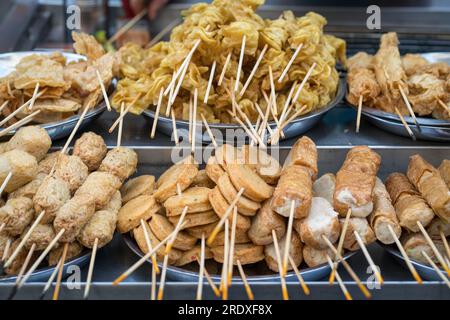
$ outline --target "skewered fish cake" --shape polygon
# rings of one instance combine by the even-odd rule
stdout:
[[[56,266],[61,258],[63,253],[64,245],[61,245],[51,250],[48,256],[48,262],[49,266]],[[76,241],[69,243],[67,252],[66,257],[66,261],[67,261],[80,255],[83,250],[83,246],[79,243]]]
[[[234,255],[233,264],[237,266],[237,260],[241,260],[240,261],[242,265],[251,264],[255,263],[264,259],[264,246],[260,246],[248,243],[249,244],[236,244],[234,250]],[[223,263],[224,251],[224,246],[216,246],[211,249],[213,255],[213,259],[219,263]]]
[[[205,225],[218,222],[219,218],[212,209],[210,211],[195,213],[190,213],[186,215],[183,221],[186,224],[182,227],[182,231],[183,229],[187,229],[193,227]],[[179,216],[168,216],[168,220],[174,225],[176,225],[180,219],[181,215],[177,215]]]
[[[117,229],[120,233],[125,233],[139,226],[141,218],[145,221],[149,219],[157,213],[162,207],[156,202],[154,196],[142,195],[133,199],[128,202],[120,209],[118,214]]]
[[[33,198],[34,208],[37,214],[39,214],[43,211],[46,211],[40,223],[44,224],[52,222],[55,216],[57,211],[70,199],[70,191],[68,183],[60,178],[55,176],[46,176],[37,190]]]
[[[36,177],[37,173],[38,165],[35,157],[31,155],[24,151],[14,149],[1,154],[0,155],[0,181],[4,181],[9,173],[11,172],[12,176],[5,188],[5,192],[9,193],[12,192],[31,181]]]
[[[98,170],[101,172],[108,172],[113,174],[119,178],[123,181],[132,175],[136,170],[138,159],[137,155],[135,151],[129,148],[123,147],[118,147],[111,150],[107,153],[105,157],[102,161]]]
[[[5,151],[15,150],[13,149],[24,151],[33,156],[39,161],[46,155],[51,146],[51,140],[46,130],[38,126],[26,126],[17,130],[13,137],[8,141],[7,146]]]
[[[96,171],[89,174],[85,181],[76,192],[75,195],[91,195],[95,200],[95,209],[97,210],[102,208],[106,206],[108,202],[111,198],[121,186],[121,182],[119,178],[112,174],[107,172]]]
[[[149,225],[154,235],[161,241],[171,234],[175,229],[168,219],[162,215],[158,214],[154,214],[151,219]],[[176,239],[173,243],[173,247],[184,251],[192,249],[196,245],[197,239],[189,235],[183,231],[180,231],[177,235]]]
[[[143,175],[129,180],[122,186],[121,191],[123,202],[125,203],[141,195],[152,195],[154,191],[155,187],[155,177],[151,175]]]
[[[188,207],[187,213],[195,213],[208,211],[213,209],[208,199],[208,195],[211,189],[202,187],[192,187],[185,190],[182,194],[173,196],[167,199],[164,203],[164,207],[166,211],[166,216],[177,216],[181,214],[186,206]]]
[[[0,208],[0,225],[4,223],[5,225],[3,229],[7,233],[12,236],[17,236],[23,233],[26,227],[30,224],[33,219],[34,215],[33,202],[30,198],[21,197],[8,200],[4,206]]]
[[[240,229],[236,228],[235,239],[235,244],[246,244],[251,243],[247,230],[243,229]],[[210,247],[224,246],[225,240],[225,231],[220,231],[217,235],[214,240],[209,246]]]
[[[295,232],[292,232],[291,243],[289,247],[289,254],[295,263],[296,266],[299,266],[303,260],[303,244],[300,239],[299,235]],[[278,265],[278,261],[274,245],[273,243],[266,246],[264,250],[265,256],[265,260],[269,269],[275,272],[279,272]],[[287,239],[285,234],[279,241],[279,245],[280,253],[284,254]],[[294,270],[289,262],[286,270]]]
[[[201,254],[201,245],[197,245],[191,249],[187,251],[182,252],[182,254],[180,258],[176,261],[174,265],[180,267],[195,261],[200,258]],[[205,260],[211,259],[213,258],[213,254],[210,248],[206,247],[204,252],[205,256]]]
[[[86,179],[88,175],[88,168],[78,156],[64,154],[60,154],[56,162],[54,175],[67,182],[71,193],[72,194],[81,186]]]
[[[163,202],[168,199],[168,198],[177,194],[177,184],[180,188],[182,192],[189,187],[194,180],[198,172],[198,169],[196,165],[191,163],[178,163],[173,166],[168,170],[158,179],[157,184],[157,189],[154,193],[154,197],[160,202]]]
[[[91,171],[97,170],[107,153],[107,148],[105,143],[102,137],[92,132],[87,132],[82,134],[80,138],[76,140],[73,150],[73,155],[78,156],[88,168],[90,172]]]
[[[26,249],[30,249],[33,244],[35,244],[35,250],[40,251],[45,250],[47,247],[56,236],[53,226],[50,224],[38,224],[35,228],[31,233],[29,238],[27,240],[24,245]],[[21,239],[22,239],[29,229],[29,227],[22,232]]]

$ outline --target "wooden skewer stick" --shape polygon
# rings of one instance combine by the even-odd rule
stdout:
[[[264,99],[265,99],[268,106],[270,105],[271,107],[269,109],[273,118],[275,122],[277,127],[277,131],[280,131],[280,135],[281,133],[283,138],[284,136],[284,134],[282,132],[280,123],[275,113],[274,114],[274,109],[276,109],[276,95],[274,99],[269,99],[269,98],[265,92],[266,91],[262,91]]]
[[[204,125],[210,138],[212,143],[213,143],[214,148],[217,148],[218,146],[218,145],[212,132],[203,114],[204,113],[200,113],[201,118]]]
[[[163,93],[164,91],[164,87],[162,87],[160,91],[156,109],[151,131],[150,137],[153,139],[155,135],[156,129],[157,124],[159,116],[161,104],[162,104]]]
[[[152,267],[152,273],[151,278],[152,276],[151,291],[151,299],[152,301],[156,300],[156,284],[157,280],[156,276],[156,272],[154,267]]]
[[[262,131],[261,136],[262,139],[264,139],[265,134],[265,128],[267,127],[269,131],[270,134],[273,135],[273,131],[271,132],[270,126],[268,121],[269,119],[271,104],[271,102],[269,102],[266,107],[265,113],[261,127],[264,128]]]
[[[2,258],[1,257],[1,261],[7,260],[6,259],[9,254],[9,252],[11,245],[11,241],[9,238],[6,243]]]
[[[296,49],[294,53],[283,71],[278,80],[279,84],[280,83],[282,82],[284,78],[287,74],[289,70],[296,58],[303,46],[303,43],[301,43]]]
[[[40,264],[43,260],[56,244],[57,242],[64,233],[66,229],[61,229],[59,232],[46,248],[41,254],[35,262],[30,268],[24,276],[18,287],[19,288],[23,286],[34,271]]]
[[[94,241],[94,246],[93,244],[92,251],[89,266],[88,271],[85,288],[83,299],[87,299],[89,295],[92,278],[94,267],[98,245],[98,238],[95,238]]]
[[[205,266],[204,271],[204,275],[208,282],[215,295],[218,297],[220,297],[220,291],[215,284]],[[196,256],[196,260],[200,267],[200,261],[198,257],[199,256]]]
[[[180,23],[180,19],[177,18],[161,30],[158,34],[154,36],[150,42],[146,45],[146,48],[150,48],[158,42],[167,34],[176,26]]]
[[[244,188],[241,188],[235,197],[226,210],[224,214],[219,221],[216,226],[211,233],[207,240],[207,244],[210,245],[214,240],[217,235],[225,222],[228,218],[233,208],[239,200],[241,196],[245,190]]]
[[[362,107],[363,97],[361,94],[359,97],[358,103],[357,116],[356,129],[356,133],[359,133],[360,125],[361,115]]]
[[[254,300],[254,295],[248,282],[245,273],[241,264],[240,260],[238,258],[237,262],[237,266],[242,280],[244,284],[245,289],[249,300]]]
[[[176,226],[175,227],[173,234],[170,239],[166,247],[165,254],[169,254],[172,248],[178,234],[181,229],[186,215],[188,211],[188,206],[184,206],[183,210]]]
[[[230,247],[229,226],[229,221],[228,218],[225,222],[224,241],[224,254],[221,284],[222,292],[222,300],[228,300],[228,271],[229,257]]]
[[[40,113],[41,111],[42,110],[38,110],[36,111],[22,119],[8,127],[0,131],[0,137],[2,137],[9,133],[9,132],[14,130],[32,121],[34,117]]]
[[[2,223],[0,226],[0,233],[1,233],[6,225],[6,223]]]
[[[266,147],[265,143],[264,142],[258,134],[256,130],[246,114],[243,112],[239,105],[235,102],[235,108],[246,123],[249,129],[254,137],[261,146]]]
[[[138,94],[134,99],[126,108],[124,112],[119,115],[119,116],[110,128],[109,128],[108,132],[111,133],[112,133],[120,122],[125,116],[129,111],[134,104],[139,100],[142,95],[142,93],[138,93]]]
[[[192,95],[190,95],[189,104],[189,130],[188,135],[189,135],[188,139],[189,143],[192,143],[192,120],[193,108]]]
[[[337,262],[341,262],[344,267],[351,277],[356,283],[358,287],[367,299],[370,299],[372,296],[365,286],[362,283],[360,279],[349,264],[348,263],[333,245],[326,236],[323,235],[323,239],[327,245],[332,251],[335,256],[338,259]]]
[[[338,243],[337,250],[340,254],[342,251],[343,245],[347,231],[350,217],[351,217],[351,209],[349,208],[346,215]],[[333,266],[332,271],[330,274],[329,281],[330,285],[334,283],[334,279],[335,273],[337,267],[337,263],[336,262]],[[335,261],[337,261],[338,257],[336,255],[335,257]]]
[[[36,97],[38,93],[40,84],[39,83],[38,81],[35,86],[35,88],[32,96],[30,100],[31,100],[29,106],[29,110],[32,110],[36,99]]]
[[[404,259],[407,266],[410,271],[410,272],[418,284],[422,284],[423,283],[421,278],[417,272],[405,250],[403,246],[397,237],[394,231],[390,225],[388,225],[388,229],[396,244],[400,252]]]
[[[160,281],[160,285],[158,291],[157,300],[162,300],[163,298],[165,282],[166,278],[166,274],[168,262],[169,255],[167,253],[164,257],[163,265],[161,275]]]
[[[221,85],[225,76],[226,71],[231,58],[231,51],[227,56],[226,60],[221,73],[219,78],[218,85],[218,86],[222,86]]]
[[[448,258],[450,259],[450,249],[449,244],[447,240],[443,231],[441,229],[440,231],[440,236],[442,241],[444,245],[445,250]],[[449,265],[448,262],[447,265]]]
[[[314,62],[308,71],[300,84],[300,85],[295,94],[291,105],[295,105],[303,88],[313,71],[316,65],[316,63]]]
[[[365,244],[356,230],[355,229],[354,234],[356,239],[360,248],[361,248],[363,253],[365,257],[372,269],[380,285],[384,283],[383,277],[382,276],[369,253]]]
[[[123,102],[121,105],[120,115],[121,120],[119,122],[119,126],[117,140],[117,147],[120,147],[121,143],[122,134],[123,126],[123,119],[122,115],[124,114]]]
[[[149,231],[147,226],[144,220],[142,218],[140,221],[142,229],[143,229],[145,240],[148,248],[148,252],[152,250],[152,246],[149,234]],[[157,263],[156,256],[155,254],[151,256],[152,264],[152,265],[155,270],[156,274],[159,274],[160,272],[158,264]]]
[[[197,291],[196,300],[202,300],[203,280],[204,276],[205,262],[205,236],[206,235],[202,234],[201,243],[200,266],[199,275]]]
[[[58,273],[60,266],[62,262],[62,259],[60,258],[52,273],[47,281],[45,286],[41,294],[40,299],[41,300],[44,298],[46,294],[53,282]]]
[[[265,112],[264,114],[261,108],[258,103],[254,102],[256,103],[254,105],[257,111],[258,112],[262,122],[265,118]],[[271,129],[270,125],[267,124],[266,127],[270,134],[273,134],[273,130]],[[261,121],[260,129],[259,129],[260,131],[262,127],[263,129],[262,123]],[[261,137],[261,134],[260,135]]]
[[[208,99],[210,91],[214,77],[214,75],[216,67],[216,61],[214,61],[212,65],[210,74],[208,82],[207,88],[204,99],[204,100],[205,105],[208,101]]]
[[[53,296],[53,300],[58,300],[59,296],[60,289],[62,278],[65,260],[67,255],[68,247],[69,243],[66,242],[64,245],[63,251],[61,259],[61,264],[59,267],[57,279]]]
[[[113,43],[124,34],[129,30],[146,15],[147,11],[147,8],[145,8],[134,17],[130,20],[117,31],[107,42],[111,44]]]
[[[288,221],[287,231],[286,232],[285,249],[283,258],[283,262],[282,275],[286,276],[287,273],[288,261],[290,253],[290,246],[292,234],[293,225],[295,209],[295,201],[293,200],[292,199],[291,203]]]
[[[276,99],[275,92],[276,92],[275,87],[272,68],[269,64],[269,78],[271,90],[271,99],[273,100],[272,109],[273,117],[277,116],[278,114],[278,108],[276,103]]]
[[[416,222],[430,247],[432,248],[434,254],[438,260],[439,262],[450,277],[450,269],[448,265],[445,262],[443,257],[432,240],[428,234],[420,221],[418,221]]]
[[[80,126],[84,118],[90,107],[90,106],[88,103],[83,111],[78,120],[68,139],[63,147],[61,151],[61,155],[62,154],[66,153],[67,150],[76,133]]]
[[[421,128],[418,122],[411,105],[402,87],[400,86],[399,85],[399,90],[401,94],[406,106],[407,106],[408,111],[413,119],[415,124],[419,131],[421,131]]]
[[[304,110],[308,107],[305,105],[297,111],[287,120],[281,125],[280,129],[277,128],[277,129],[272,137],[271,135],[271,144],[273,145],[277,144],[280,138],[280,132],[282,132],[286,126],[304,112]]]
[[[171,110],[171,114],[173,130],[174,138],[176,146],[177,145],[179,144],[179,139],[177,130],[176,123],[175,115],[173,110]]]
[[[309,295],[310,293],[309,287],[306,284],[297,267],[294,261],[291,256],[289,256],[289,260],[292,267],[297,277],[305,295]]]
[[[239,59],[237,72],[236,76],[236,80],[234,90],[234,92],[237,92],[238,90],[240,79],[241,72],[243,61],[245,49],[246,41],[246,35],[244,34],[242,38],[242,42]]]
[[[287,288],[285,278],[282,272],[282,260],[278,243],[277,237],[275,231],[276,230],[272,230],[272,234],[274,246],[276,254],[277,261],[279,272],[280,279],[281,283],[282,293],[283,300],[289,300],[289,297]]]
[[[174,86],[172,86],[169,90],[169,95],[167,99],[167,103],[166,112],[165,116],[167,117],[169,116],[171,111],[172,111],[172,105],[170,99],[170,98],[173,94],[174,90]],[[175,72],[174,70],[172,77],[176,76],[175,75]]]
[[[409,126],[406,122],[403,116],[400,112],[397,107],[394,107],[396,112],[400,119],[403,125],[410,136],[415,142],[416,138],[415,135]]]
[[[196,87],[194,90],[193,113],[192,114],[192,127],[193,125],[192,132],[192,141],[191,150],[193,154],[195,151],[196,132],[197,122],[197,112],[198,94],[198,90]]]
[[[353,300],[345,285],[337,271],[335,273],[336,278],[341,289],[345,296],[346,300]],[[333,263],[328,254],[327,256],[327,261],[331,268],[333,268]]]
[[[232,113],[231,111],[227,110],[227,111],[230,115],[230,116],[234,118],[237,123],[241,126],[252,141],[256,144],[256,143],[258,140],[254,135],[252,131],[248,128],[247,127],[237,116],[237,115]]]
[[[294,90],[297,85],[297,79],[293,84],[290,90],[287,98],[283,107],[283,109],[280,118],[280,122],[283,123],[288,114],[288,108],[290,104],[290,102],[294,93]]]
[[[29,100],[15,110],[1,121],[0,122],[0,126],[2,126],[6,123],[18,113],[23,109],[27,107],[31,102],[31,97]],[[45,93],[46,89],[43,89],[36,97],[36,99],[40,97],[41,95]],[[3,104],[5,105],[2,105],[2,108],[6,107],[7,104]],[[8,100],[7,102],[9,102]]]
[[[440,99],[438,99],[438,103],[446,110],[449,116],[450,116],[450,107],[446,104]]]
[[[268,48],[268,47],[267,43],[262,50],[252,70],[243,87],[239,94],[239,96],[243,96],[256,72],[266,52]]]
[[[111,111],[111,107],[108,95],[106,90],[102,79],[100,74],[98,70],[96,70],[96,73],[99,84],[101,89],[106,106],[108,111]]]
[[[3,181],[0,187],[0,196],[2,195],[4,190],[12,177],[13,173],[11,172],[13,171],[9,172],[5,179]],[[1,229],[0,231],[1,233]]]
[[[227,281],[228,279],[227,285],[231,287],[233,274],[234,260],[234,253],[236,236],[236,232],[237,216],[238,212],[237,210],[237,206],[234,206],[233,210],[233,214],[231,230],[231,235],[230,246],[229,257],[228,274]]]
[[[7,101],[4,101],[2,105],[0,107],[0,113],[8,106],[9,102],[9,100],[5,100]]]
[[[426,252],[422,250],[421,252],[428,262],[435,270],[439,276],[445,283],[450,289],[450,282],[449,280],[436,264],[433,261]]]
[[[46,211],[42,211],[38,216],[29,229],[23,237],[13,253],[11,255],[4,265],[4,268],[7,268],[15,259],[27,241],[30,237],[32,233],[39,223],[43,217]]]

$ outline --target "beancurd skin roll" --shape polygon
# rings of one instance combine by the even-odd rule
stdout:
[[[306,217],[309,213],[311,207],[312,197],[312,182],[310,172],[309,170],[302,166],[292,165],[283,170],[283,173],[280,178],[271,200],[271,206],[274,211],[283,216],[288,217],[290,210],[292,201],[295,201],[294,219],[300,219]]]
[[[450,188],[450,160],[446,159],[444,159],[439,167],[439,171],[441,176],[444,180],[446,183],[448,188]]]
[[[412,182],[436,214],[447,222],[450,222],[450,191],[440,174],[439,171],[426,161],[419,155],[415,155],[410,158],[410,160],[407,172],[408,179]]]
[[[372,194],[375,184],[376,177],[381,161],[381,157],[367,146],[358,146],[352,148],[347,154],[346,158],[342,166],[336,175],[336,184],[333,205],[336,211],[345,216],[350,207],[352,210],[352,216],[359,217],[366,217],[373,211],[373,199]]]
[[[26,126],[18,129],[12,138],[8,141],[7,146],[5,151],[16,150],[20,150],[26,152],[35,157],[39,161],[45,156],[50,148],[52,143],[51,139],[46,130],[38,126]]]
[[[273,242],[272,231],[274,229],[278,239],[282,238],[286,232],[286,222],[284,218],[271,209],[270,198],[263,203],[262,208],[258,212],[252,219],[251,227],[248,232],[248,235],[252,242],[258,245],[268,245]]]
[[[291,242],[289,248],[289,254],[292,258],[297,268],[303,260],[303,244],[300,239],[299,235],[295,232],[292,233]],[[264,247],[265,259],[268,268],[275,272],[279,272],[277,255],[276,254],[274,242]],[[280,250],[281,258],[283,259],[287,239],[285,234],[278,242],[278,245]],[[288,263],[287,270],[293,270],[291,263]]]
[[[5,225],[3,229],[7,233],[12,236],[17,236],[23,233],[26,227],[32,222],[34,215],[33,203],[31,199],[23,197],[19,197],[7,201],[5,205],[0,209],[0,225],[4,223]]]
[[[299,139],[296,142],[293,146],[285,162],[285,166],[294,165],[298,165],[306,167],[308,169],[313,180],[317,179],[318,169],[317,165],[318,159],[318,155],[316,145],[308,136],[304,136]]]
[[[375,235],[368,222],[366,218],[350,217],[348,225],[346,235],[345,235],[343,247],[348,250],[353,251],[359,250],[360,248],[355,236],[354,232],[356,231],[360,236],[365,245],[368,245],[374,242],[376,239]],[[340,219],[341,226],[343,226],[345,219]]]
[[[333,204],[333,195],[335,190],[335,186],[336,180],[335,175],[331,173],[328,173],[323,175],[313,183],[313,191],[314,197],[320,197],[326,199],[332,206]]]
[[[394,206],[383,182],[377,177],[374,189],[374,209],[369,218],[370,224],[375,233],[377,239],[385,244],[391,244],[395,242],[388,228],[391,227],[398,239],[401,234],[401,227],[398,220]]]
[[[450,235],[450,223],[447,223],[438,217],[435,217],[432,221],[428,226],[427,228],[427,232],[432,239],[436,239],[441,240],[441,230],[445,237],[449,237]]]
[[[0,155],[0,184],[4,181],[9,173],[12,172],[12,176],[4,190],[5,192],[10,193],[16,190],[31,181],[37,176],[38,166],[36,158],[24,151],[15,149],[6,152]]]

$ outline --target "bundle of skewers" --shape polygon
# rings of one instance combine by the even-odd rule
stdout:
[[[215,149],[215,154],[209,158],[205,168],[200,170],[191,155],[172,166],[157,179],[153,176],[145,175],[132,179],[124,186],[122,195],[125,203],[119,212],[118,229],[121,233],[130,233],[143,253],[142,258],[115,280],[114,284],[120,283],[148,259],[152,261],[154,276],[161,274],[159,291],[156,295],[156,285],[152,286],[152,297],[162,299],[168,265],[193,271],[199,266],[199,291],[204,277],[217,295],[221,294],[223,299],[228,299],[228,289],[234,279],[233,274],[241,277],[251,300],[253,295],[250,287],[252,276],[277,273],[281,281],[283,298],[288,299],[286,276],[296,275],[306,294],[310,293],[300,271],[306,266],[313,268],[331,263],[332,273],[330,281],[337,280],[347,299],[351,297],[337,271],[337,265],[341,262],[366,297],[372,296],[344,258],[344,253],[361,249],[375,273],[379,282],[383,280],[366,247],[376,240],[376,233],[383,233],[383,227],[393,219],[393,227],[398,237],[400,229],[395,214],[391,217],[384,214],[383,206],[390,204],[384,184],[376,177],[382,159],[377,153],[365,146],[354,147],[349,152],[345,161],[337,174],[327,173],[318,178],[318,154],[314,142],[307,137],[303,137],[295,143],[283,166],[263,149],[247,145],[237,148],[225,144]],[[221,278],[217,289],[213,280]]]
[[[450,88],[449,84],[450,66],[445,62],[430,63],[425,58],[418,54],[407,54],[401,57],[398,47],[399,42],[396,33],[392,32],[382,35],[379,50],[373,56],[364,52],[359,52],[347,60],[348,73],[347,77],[348,87],[347,101],[358,108],[357,125],[355,130],[359,131],[362,105],[393,114],[398,117],[411,137],[415,136],[403,117],[409,114],[420,131],[420,120],[416,117],[429,117],[442,120],[450,120]]]

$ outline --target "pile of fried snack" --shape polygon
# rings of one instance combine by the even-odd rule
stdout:
[[[356,107],[362,95],[363,105],[391,113],[396,113],[395,106],[402,115],[409,115],[408,110],[400,91],[401,87],[410,103],[415,114],[419,116],[430,116],[436,119],[450,120],[450,67],[446,62],[430,63],[418,54],[406,54],[401,58],[398,47],[397,33],[382,34],[379,51],[374,55],[370,55],[364,52],[360,52],[349,58],[347,63],[348,71],[347,81],[348,85],[347,100]]]
[[[93,37],[83,33],[74,32],[73,36],[75,53],[86,56],[86,60],[66,62],[66,57],[59,52],[55,52],[47,54],[33,54],[26,56],[19,61],[14,71],[0,79],[0,106],[8,100],[8,105],[1,111],[1,115],[6,117],[30,99],[38,86],[38,96],[32,109],[24,108],[8,122],[13,123],[37,110],[42,111],[32,120],[37,123],[47,123],[61,120],[74,115],[83,110],[85,106],[94,107],[103,98],[97,74],[97,69],[105,88],[108,88],[113,78],[113,69],[115,58],[113,53],[106,54],[103,48]]]
[[[339,76],[335,67],[336,60],[345,61],[345,42],[341,39],[322,33],[327,20],[318,14],[311,12],[297,19],[291,11],[286,11],[278,18],[273,20],[261,18],[255,11],[265,0],[238,0],[234,1],[214,0],[211,4],[199,3],[182,12],[184,22],[173,29],[169,41],[160,42],[152,47],[143,49],[133,44],[128,44],[119,50],[120,68],[120,80],[111,104],[118,110],[122,103],[131,104],[140,93],[141,98],[133,104],[131,111],[138,114],[157,103],[161,88],[167,88],[175,71],[179,69],[187,55],[198,39],[202,40],[194,53],[176,99],[172,107],[176,118],[187,120],[189,116],[189,100],[194,88],[198,88],[198,114],[202,113],[208,122],[217,123],[234,123],[227,111],[233,110],[228,89],[234,89],[243,37],[246,37],[244,56],[239,82],[239,88],[236,94],[236,101],[251,121],[256,122],[258,115],[256,103],[265,111],[267,104],[262,91],[269,93],[271,89],[269,73],[269,65],[272,69],[275,84],[277,108],[280,112],[294,83],[296,91],[310,67],[316,63],[311,75],[302,90],[299,98],[294,107],[296,111],[306,104],[303,114],[327,105],[335,96],[338,85]],[[268,48],[249,86],[243,95],[239,94],[261,52],[267,44]],[[304,45],[281,83],[277,81],[295,51],[300,45]],[[203,102],[205,97],[211,68],[214,62],[217,63],[212,84],[207,103]],[[229,53],[232,57],[227,65],[224,79],[219,87],[218,82]],[[163,114],[168,104],[165,96],[160,110]]]
[[[354,147],[348,153],[344,163],[336,175],[328,173],[318,178],[318,153],[313,141],[304,135],[295,144],[282,168],[278,161],[263,150],[248,146],[237,148],[227,145],[221,145],[209,159],[204,170],[199,170],[192,158],[186,158],[166,170],[156,182],[153,176],[142,176],[131,180],[123,187],[135,192],[125,192],[123,199],[125,203],[119,213],[118,232],[131,232],[142,252],[149,252],[140,219],[147,221],[152,248],[173,231],[185,207],[188,207],[184,228],[179,234],[169,254],[169,264],[193,269],[196,264],[188,265],[200,256],[200,240],[203,234],[208,237],[242,188],[244,192],[237,202],[237,225],[233,264],[239,261],[247,266],[249,274],[256,275],[278,270],[272,235],[274,229],[282,251],[285,247],[287,222],[293,200],[295,204],[293,229],[290,246],[290,254],[298,267],[304,261],[310,268],[327,262],[326,255],[335,256],[324,238],[336,245],[340,236],[342,223],[349,207],[352,211],[344,243],[344,249],[352,251],[360,249],[353,231],[358,232],[365,244],[373,243],[377,238],[386,243],[394,243],[387,230],[389,224],[400,237],[401,229],[396,214],[384,185],[376,176],[382,159],[377,153],[365,146]],[[207,266],[212,273],[219,274],[219,264],[223,262],[225,233],[223,228],[213,242],[206,247],[205,259],[212,259],[216,262],[208,261]],[[159,261],[166,252],[163,245],[156,254]],[[177,195],[177,185],[181,193]]]
[[[61,230],[65,230],[54,249],[49,253],[48,260],[49,265],[56,265],[62,254],[64,243],[69,243],[66,260],[78,256],[85,248],[92,248],[97,238],[99,248],[110,242],[115,231],[118,212],[122,204],[120,189],[124,181],[137,170],[137,154],[131,149],[123,147],[114,148],[108,151],[103,138],[91,132],[84,133],[75,143],[71,155],[59,151],[47,153],[51,146],[51,140],[45,130],[36,126],[28,126],[20,129],[8,142],[1,144],[0,161],[3,165],[0,174],[2,182],[10,171],[12,176],[5,189],[6,201],[0,209],[0,225],[5,224],[0,236],[0,255],[9,258],[38,216],[44,211],[42,218],[13,262],[4,270],[8,274],[17,274],[22,266],[31,247],[35,245],[33,260],[44,250]]]

